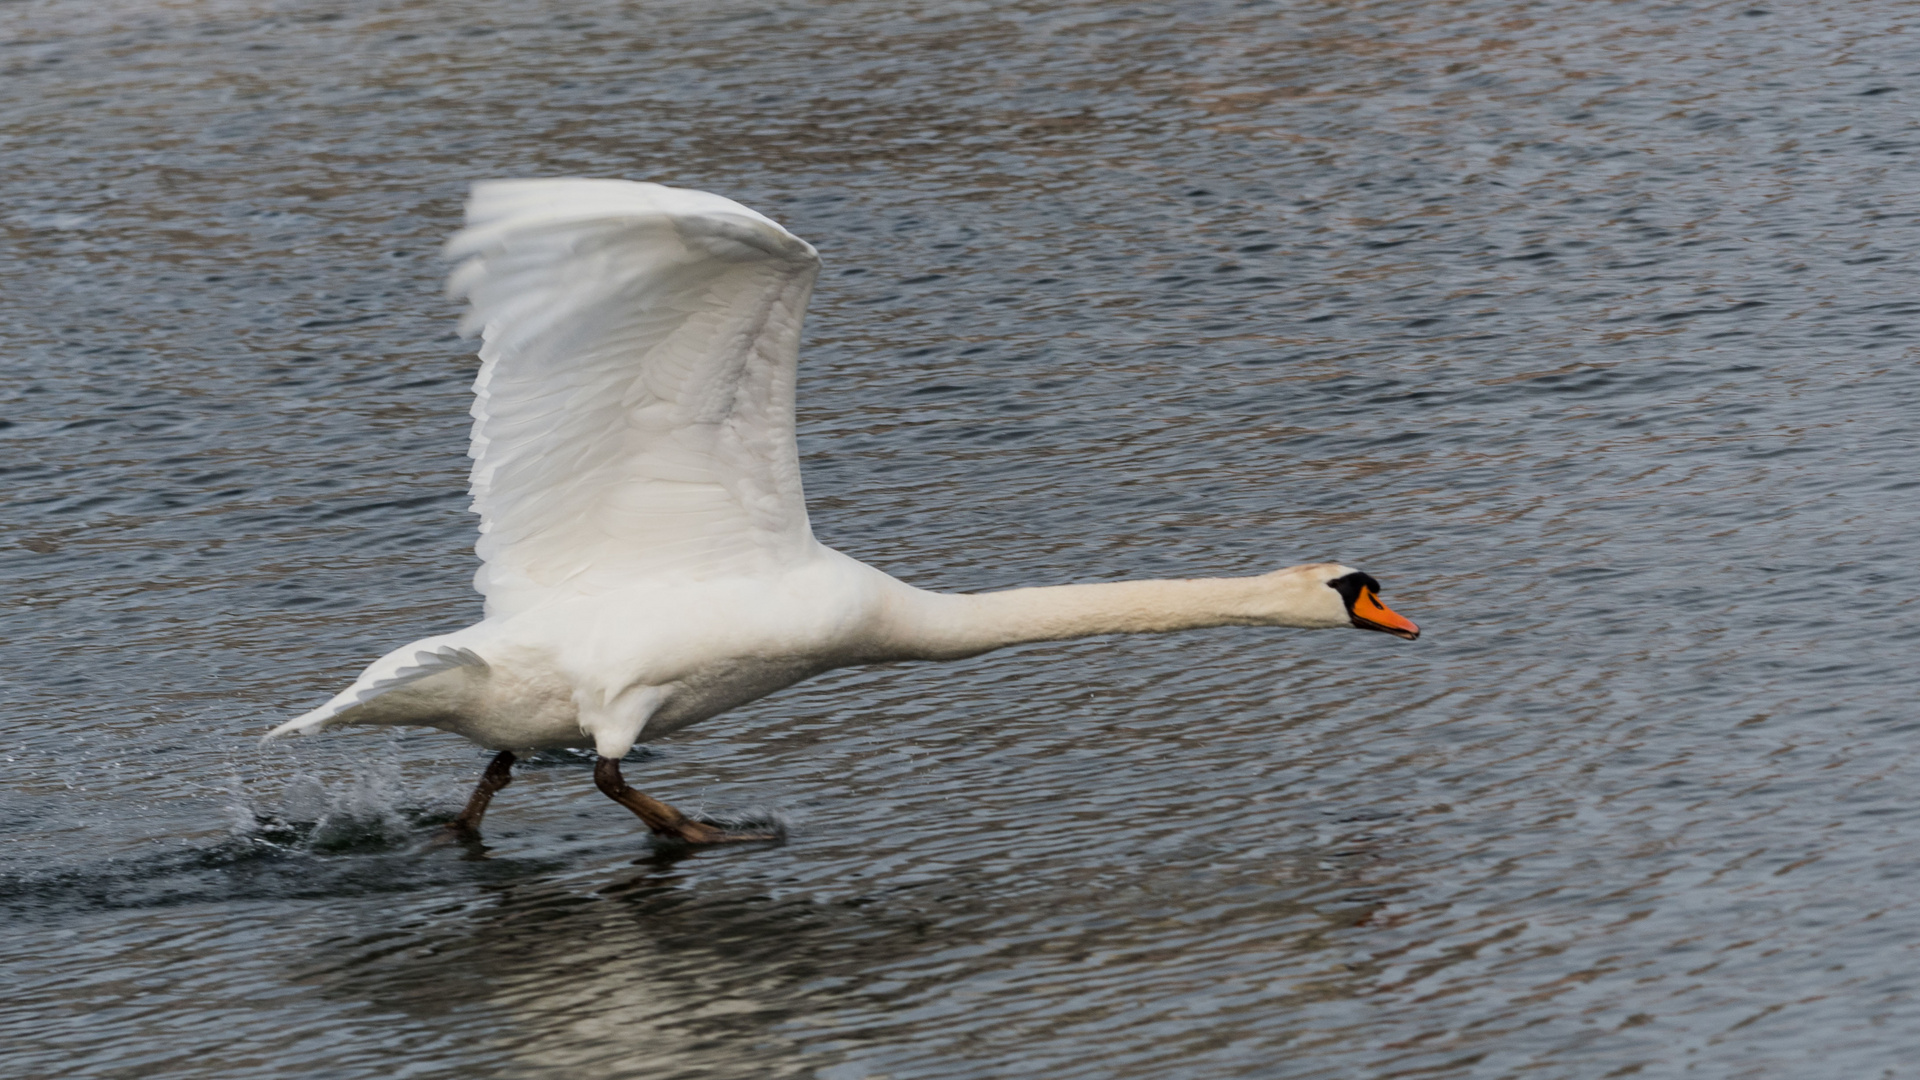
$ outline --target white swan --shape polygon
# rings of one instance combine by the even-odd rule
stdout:
[[[481,515],[477,588],[485,597],[484,619],[472,627],[410,643],[381,658],[327,704],[276,727],[267,738],[349,724],[424,725],[454,732],[500,752],[452,828],[475,830],[492,794],[508,783],[515,750],[592,746],[600,789],[635,812],[654,833],[697,844],[736,838],[627,787],[616,763],[631,747],[836,667],[889,661],[957,659],[1024,642],[1226,625],[1370,628],[1413,639],[1419,628],[1378,603],[1376,581],[1346,566],[1316,563],[1243,578],[1080,584],[961,596],[923,591],[818,543],[810,531],[795,448],[793,398],[801,321],[820,265],[815,249],[763,215],[714,194],[622,181],[563,179],[477,183],[447,255],[461,260],[448,289],[471,302],[462,330],[482,335],[471,444],[473,509]]]

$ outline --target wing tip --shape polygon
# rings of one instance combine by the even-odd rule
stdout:
[[[283,722],[260,737],[257,745],[263,748],[284,738],[309,735],[330,726],[328,722],[338,715],[341,710],[331,703]]]
[[[486,272],[473,258],[501,245],[512,235],[608,220],[638,221],[653,218],[673,222],[684,231],[713,232],[781,258],[818,261],[817,249],[767,216],[724,196],[696,189],[672,187],[652,182],[602,178],[560,177],[477,180],[470,185],[464,227],[446,242],[444,256],[461,262],[448,281],[449,295],[465,297]]]
[[[391,691],[444,671],[460,667],[488,669],[488,661],[472,648],[441,639],[423,639],[378,659],[350,686],[323,705],[279,724],[261,737],[258,744],[263,746],[283,738],[313,734],[330,727],[357,722],[347,716],[356,709]]]

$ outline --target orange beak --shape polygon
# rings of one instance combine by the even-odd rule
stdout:
[[[1352,623],[1358,628],[1382,631],[1409,640],[1417,639],[1421,631],[1416,624],[1381,604],[1373,589],[1362,588],[1351,608]]]

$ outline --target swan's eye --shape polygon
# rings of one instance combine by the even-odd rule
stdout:
[[[1340,594],[1350,613],[1363,591],[1378,594],[1381,590],[1378,581],[1364,572],[1356,571],[1326,582],[1328,586]]]

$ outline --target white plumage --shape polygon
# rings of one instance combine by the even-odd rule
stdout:
[[[1317,563],[1250,578],[1065,586],[969,596],[925,593],[817,543],[809,527],[795,446],[793,400],[801,321],[820,266],[815,249],[766,217],[718,195],[627,181],[569,179],[484,182],[473,187],[466,226],[446,247],[458,264],[448,288],[471,304],[462,329],[482,335],[471,444],[473,508],[481,517],[476,586],[486,599],[485,618],[473,627],[411,643],[375,661],[354,684],[320,707],[275,728],[270,737],[352,723],[432,725],[498,750],[592,745],[612,772],[601,786],[661,831],[699,841],[721,837],[666,829],[632,803],[613,763],[633,745],[835,667],[853,663],[969,656],[1015,642],[1226,624],[1365,627],[1413,637],[1417,628],[1378,605],[1373,580],[1346,567]],[[494,787],[504,786],[512,754],[502,754]]]
[[[814,249],[765,217],[721,197],[648,184],[578,180],[483,183],[474,188],[466,227],[446,248],[459,263],[449,289],[472,304],[462,328],[483,335],[471,444],[473,508],[481,517],[479,587],[491,617],[524,610],[559,588],[590,591],[669,571],[694,578],[791,566],[811,544],[794,440],[793,391],[801,323],[820,263]]]

